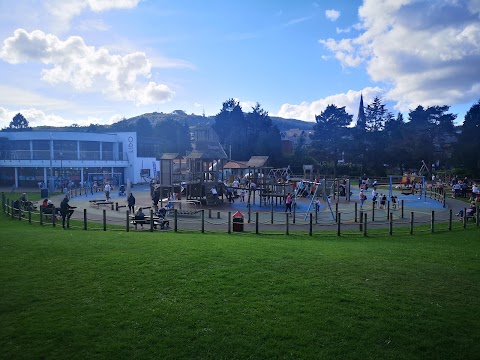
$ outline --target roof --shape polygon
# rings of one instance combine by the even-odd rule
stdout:
[[[223,168],[226,169],[248,169],[247,162],[241,161],[234,161],[232,160],[225,164]]]
[[[172,160],[181,158],[182,157],[178,154],[180,153],[163,153],[160,158],[160,160]]]
[[[253,168],[257,168],[264,167],[269,157],[267,156],[252,156],[248,162],[247,163],[247,167]]]
[[[217,145],[213,144],[209,144],[207,148],[201,149],[195,149],[190,152],[187,156],[188,159],[226,159],[228,158],[225,152],[222,147],[218,143]]]

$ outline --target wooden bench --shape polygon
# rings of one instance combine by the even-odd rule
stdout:
[[[109,206],[113,205],[113,202],[109,201],[100,200],[102,201],[100,201],[90,200],[90,205],[99,208],[101,204],[102,205]]]
[[[149,219],[147,220],[133,220],[130,222],[135,228],[137,231],[137,226],[140,225],[143,229],[143,225],[151,226],[150,225],[150,221]],[[153,222],[153,226],[155,230],[159,225],[161,225],[158,220],[154,220]]]

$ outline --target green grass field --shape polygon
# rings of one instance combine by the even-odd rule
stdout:
[[[480,352],[480,232],[477,228],[432,234],[364,237],[358,236],[321,238],[304,236],[242,235],[159,232],[109,232],[74,230],[68,231],[20,222],[0,214],[1,237],[0,268],[0,357],[7,359],[89,359],[93,358],[144,359],[428,359],[478,359]]]

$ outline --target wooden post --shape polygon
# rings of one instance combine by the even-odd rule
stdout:
[[[434,233],[434,212],[432,209],[431,216],[431,233]]]
[[[211,220],[212,216],[212,209],[208,209],[208,218],[210,218]]]
[[[204,233],[205,229],[205,220],[204,211],[202,208],[201,215],[201,232]],[[209,213],[210,215],[210,212]]]
[[[339,206],[338,201],[337,201],[335,205],[335,222],[339,221],[338,220],[338,210]],[[338,199],[338,197],[336,198]]]
[[[313,236],[313,215],[310,211],[309,222],[309,236]]]
[[[464,208],[463,217],[463,228],[466,228],[467,221],[466,210],[468,209]]]
[[[286,235],[289,235],[289,213],[287,212],[285,213],[286,217]]]
[[[410,218],[410,235],[413,235],[414,231],[414,213],[412,210]]]
[[[451,231],[452,229],[452,223],[453,215],[453,211],[451,208],[449,211],[449,221],[448,230]]]
[[[359,231],[363,231],[363,210],[360,211]]]
[[[340,236],[341,234],[341,213],[338,214],[337,229],[337,236]]]
[[[31,210],[29,207],[28,212],[28,222],[31,223]]]
[[[404,216],[404,201],[402,198],[401,203],[401,217],[403,220]]]
[[[271,211],[271,224],[275,223],[274,222],[274,209],[273,198],[272,196]]]
[[[364,226],[363,233],[366,238],[367,234],[367,213],[364,213],[364,221],[363,228]]]
[[[251,211],[250,206],[252,205],[248,204],[248,223],[252,222],[251,221]]]
[[[293,224],[295,224],[296,212],[296,201],[294,205],[293,203]]]
[[[373,203],[372,210],[372,223],[375,219],[375,203]]]
[[[390,201],[387,201],[387,215],[390,214]]]
[[[87,209],[84,209],[83,213],[84,217],[83,215],[84,219],[84,230],[87,230]]]
[[[154,226],[153,211],[153,209],[150,209],[150,232],[153,232]]]
[[[389,235],[392,235],[393,233],[393,213],[390,213],[389,220]]]
[[[228,212],[227,229],[227,233],[230,234],[231,234],[231,212]]]
[[[103,213],[103,231],[106,231],[107,226],[106,215],[106,211],[104,208]]]
[[[44,207],[40,206],[40,225],[43,225],[43,208]]]
[[[476,225],[478,228],[479,224],[479,214],[480,208],[477,204],[476,211]]]
[[[355,202],[354,207],[354,222],[357,222],[357,218],[358,204],[359,203]]]
[[[174,232],[178,232],[178,210],[176,209],[174,209]],[[204,220],[204,216],[202,211],[202,226],[203,224]]]
[[[256,230],[256,234],[259,234],[259,214],[257,211],[255,214],[256,219],[255,220]]]
[[[129,221],[130,217],[129,210],[126,210],[126,232],[129,232]]]

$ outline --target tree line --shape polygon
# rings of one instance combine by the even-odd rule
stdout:
[[[313,164],[322,175],[355,175],[367,173],[373,176],[384,176],[419,169],[424,161],[433,171],[448,170],[468,176],[480,177],[480,100],[469,109],[461,126],[454,126],[457,115],[450,112],[450,106],[418,106],[409,112],[406,120],[401,113],[394,115],[378,96],[371,103],[364,106],[362,97],[356,122],[352,127],[353,115],[347,113],[345,108],[331,104],[315,118],[311,135],[303,134],[297,142],[293,154],[282,153],[282,141],[280,131],[273,123],[267,111],[258,103],[246,114],[236,99],[227,99],[214,117],[212,126],[218,135],[220,143],[234,160],[247,160],[254,155],[269,156],[273,167],[285,167],[289,164],[295,173],[301,173],[303,164]],[[172,152],[184,155],[191,150],[191,132],[186,122],[177,121],[173,117],[153,122],[146,116],[142,116],[133,121],[124,120],[111,125],[92,124],[86,127],[72,126],[71,130],[95,132],[116,131],[137,131],[138,156],[158,157],[163,153]],[[21,114],[17,114],[5,131],[20,130],[32,130],[27,121]]]

